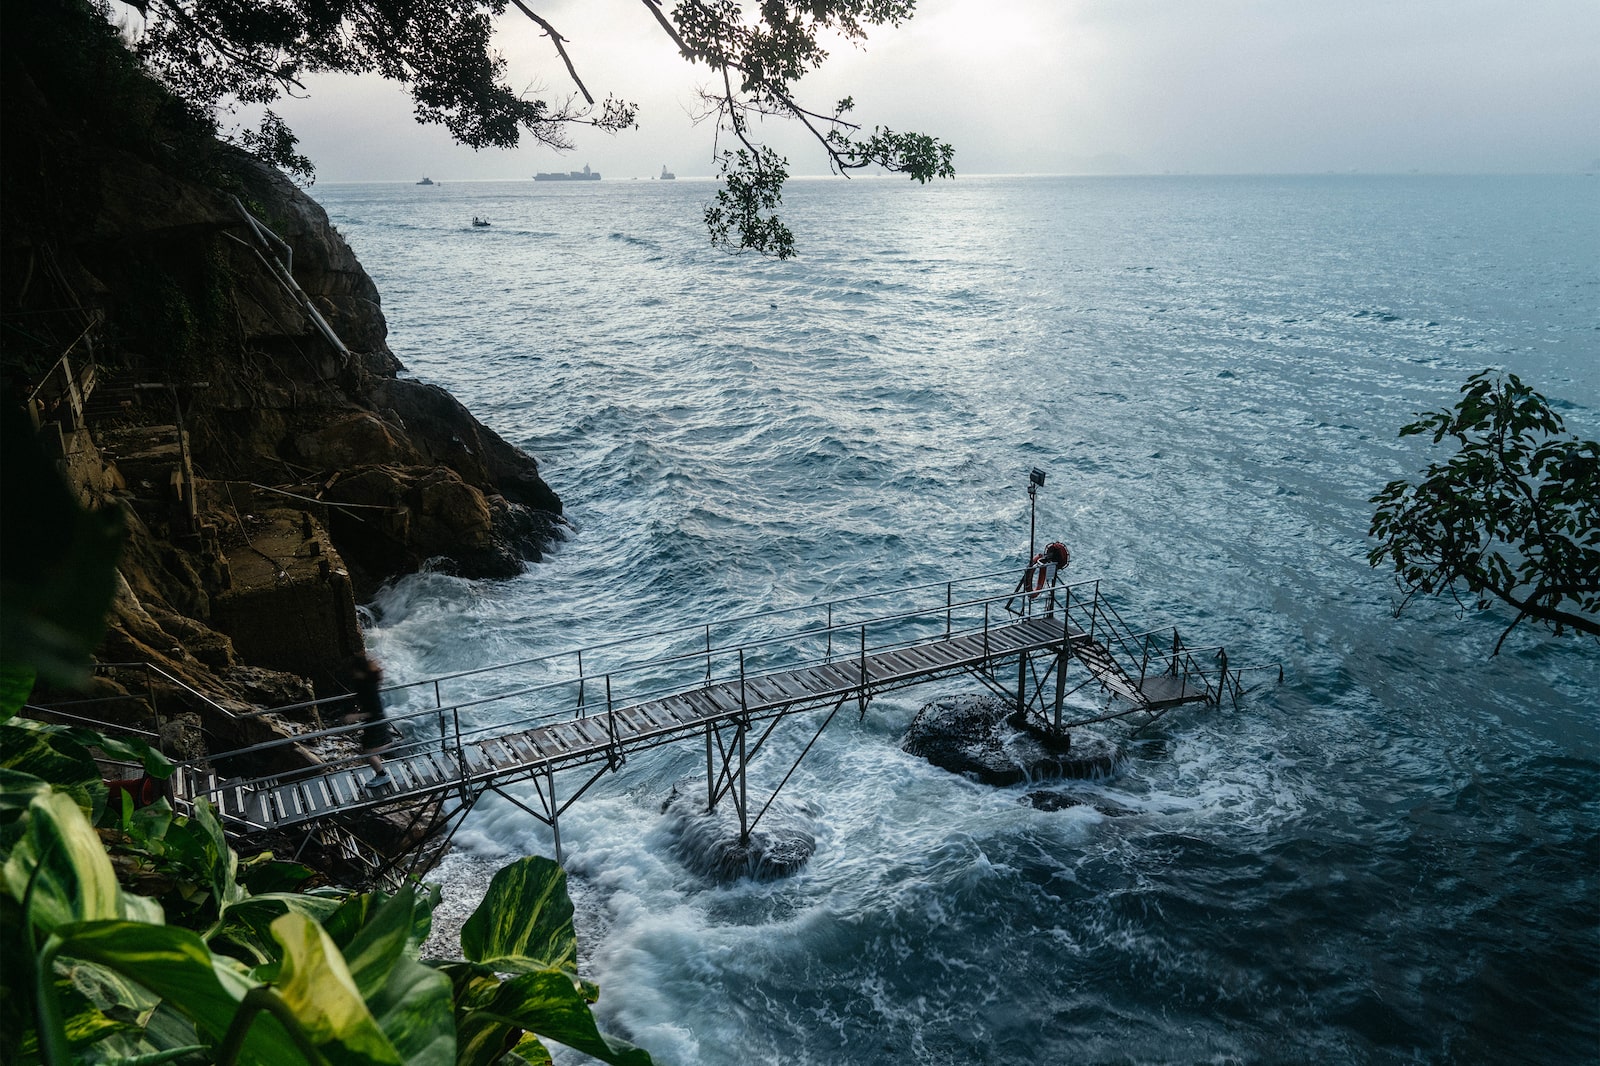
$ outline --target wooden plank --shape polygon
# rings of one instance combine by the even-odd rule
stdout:
[[[721,713],[703,690],[695,690],[683,695],[683,699],[693,713],[694,720],[698,722],[711,717],[719,717]]]
[[[454,781],[459,775],[459,768],[453,757],[449,757],[443,754],[430,751],[426,754],[441,781]]]
[[[639,705],[632,709],[634,714],[646,721],[654,728],[665,728],[666,722],[656,716],[655,711],[665,714],[658,702],[652,702]]]
[[[531,730],[530,734],[536,735],[543,741],[558,749],[558,753],[564,753],[570,748],[570,744],[556,732],[557,727],[553,725],[540,727],[536,730]]]
[[[778,705],[789,701],[789,697],[767,678],[758,678],[748,682],[748,687],[755,692],[762,704],[767,706]]]
[[[654,732],[660,729],[659,725],[649,720],[647,716],[637,707],[620,709],[616,714],[619,725],[619,732],[623,733],[630,739]]]
[[[820,691],[825,692],[841,692],[852,690],[859,685],[859,674],[855,663],[851,663],[851,669],[847,672],[836,665],[828,665],[820,668],[816,675],[825,685]]]
[[[795,670],[771,676],[771,682],[788,698],[806,698],[813,694],[811,690],[807,688],[801,671]]]
[[[543,758],[527,733],[517,733],[503,739],[519,757],[523,764],[528,765],[542,762]]]
[[[604,745],[609,743],[609,735],[604,724],[595,718],[581,718],[571,723],[586,743],[591,745],[598,744]]]

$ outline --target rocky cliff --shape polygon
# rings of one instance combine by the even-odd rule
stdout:
[[[510,576],[559,534],[561,504],[530,458],[481,424],[443,389],[408,378],[388,346],[378,291],[320,207],[281,174],[215,141],[205,119],[190,115],[144,77],[86,4],[48,0],[8,11],[4,48],[4,196],[0,201],[4,342],[0,352],[7,403],[24,406],[80,498],[93,507],[122,507],[130,527],[102,663],[147,662],[210,698],[213,708],[166,680],[156,683],[168,705],[188,710],[213,747],[263,738],[260,719],[233,719],[223,712],[342,691],[343,668],[363,648],[354,608],[385,580],[434,560],[466,576]],[[108,666],[97,694],[108,699],[145,686],[148,674]]]

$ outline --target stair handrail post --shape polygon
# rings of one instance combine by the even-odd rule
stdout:
[[[946,582],[946,616],[945,639],[950,639],[952,628],[953,582]]]
[[[442,694],[439,680],[435,679],[432,686],[435,694],[437,726],[439,731],[440,747],[441,754],[446,750],[446,732],[442,702]]]
[[[825,663],[831,663],[831,651],[833,627],[833,602],[829,601],[826,605],[827,611],[826,630]]]
[[[983,662],[987,665],[989,657],[990,603],[985,599],[984,606],[984,617],[982,633],[982,638]]]
[[[739,661],[740,699],[741,711],[748,713],[746,687],[745,648],[741,647],[738,649]]]
[[[579,718],[584,717],[584,713],[586,701],[586,680],[584,670],[582,649],[578,649],[577,654],[578,679],[577,714]]]
[[[1174,625],[1173,630],[1173,637],[1172,656],[1170,672],[1171,676],[1178,677],[1178,666],[1181,644],[1178,628]]]
[[[607,717],[607,724],[609,744],[607,755],[608,766],[614,773],[619,765],[617,754],[619,747],[616,726],[615,711],[612,697],[611,684],[611,676],[609,672],[605,677]]]
[[[708,622],[704,628],[706,655],[706,676],[705,674],[706,687],[709,687],[712,676],[712,663],[711,659],[712,649],[710,630],[710,625]]]
[[[458,768],[459,778],[464,791],[468,778],[467,768],[461,736],[459,716],[459,707],[452,707],[455,738],[455,752]]]
[[[868,679],[866,655],[866,633],[867,623],[863,621],[860,628],[859,679],[858,709],[860,717],[864,719],[867,701]]]

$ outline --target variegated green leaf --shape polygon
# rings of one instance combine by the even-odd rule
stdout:
[[[273,921],[272,931],[284,948],[277,990],[313,1043],[330,1061],[360,1066],[398,1066],[403,1060],[369,1011],[340,952],[321,926],[302,914],[290,912]]]
[[[558,969],[520,974],[505,981],[488,1004],[470,1013],[462,1025],[464,1044],[469,1022],[475,1036],[481,1029],[483,1036],[474,1042],[486,1050],[493,1046],[494,1026],[501,1026],[506,1033],[522,1029],[536,1034],[543,1040],[554,1040],[614,1066],[650,1066],[651,1059],[648,1053],[625,1042],[602,1034],[598,1029],[588,1004],[575,987],[569,975]],[[473,1060],[486,1064],[495,1060]]]
[[[27,902],[25,921],[45,933],[70,923],[124,917],[123,895],[108,857],[98,837],[74,797],[54,790],[35,794],[25,815],[26,828],[4,864],[7,890],[18,903]]]
[[[532,856],[514,862],[496,873],[480,905],[461,929],[461,949],[466,959],[488,965],[500,972],[515,973],[554,969],[576,972],[576,939],[572,923],[573,909],[566,887],[566,875],[559,865],[547,858]]]
[[[343,954],[356,984],[379,1025],[407,1063],[423,1066],[449,1066],[456,1060],[456,1039],[450,981],[444,974],[416,962],[410,953],[416,910],[431,910],[431,898],[419,899],[415,890],[409,886],[369,911],[367,920],[343,947]]]
[[[70,794],[94,818],[98,818],[106,800],[107,790],[99,768],[88,749],[65,732],[27,719],[14,718],[0,724],[0,767],[31,775],[49,782],[57,789]]]
[[[450,1066],[457,1061],[457,1035],[449,982],[442,974],[408,957],[401,956],[389,969],[381,986],[367,1001],[368,1008],[403,1060],[410,1066]]]
[[[0,824],[9,821],[26,810],[35,796],[52,788],[47,781],[32,774],[0,767]]]
[[[252,955],[257,963],[264,963],[278,956],[278,944],[271,931],[272,922],[284,914],[293,911],[320,922],[336,911],[341,905],[339,898],[293,893],[265,893],[258,895],[246,896],[226,908],[222,918],[207,935],[207,941],[214,947],[233,945]]]
[[[511,1053],[517,1056],[528,1066],[553,1066],[553,1061],[549,1051],[535,1034],[524,1034]]]
[[[193,1022],[195,1028],[216,1042],[225,1035],[251,982],[211,954],[195,933],[173,927],[126,921],[99,921],[58,927],[58,956],[93,962],[140,984]],[[297,1053],[282,1025],[268,1015],[255,1020],[244,1046],[240,1061],[265,1066],[304,1066],[304,1058]]]

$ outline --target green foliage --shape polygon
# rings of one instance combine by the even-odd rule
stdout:
[[[243,865],[227,846],[214,812],[202,802],[190,816],[175,814],[165,802],[108,812],[98,833],[76,791],[82,767],[33,753],[20,763],[69,780],[57,782],[13,768],[0,769],[1,948],[7,957],[0,1004],[0,1058],[10,1061],[78,1062],[187,1061],[294,1066],[303,1063],[442,1066],[497,1063],[513,1052],[527,1062],[549,1061],[541,1038],[561,1042],[618,1066],[649,1066],[647,1053],[599,1032],[589,1007],[597,991],[575,975],[576,945],[564,873],[550,860],[529,857],[502,870],[463,931],[463,960],[419,961],[438,890],[408,886],[396,893],[249,891],[246,882],[278,887],[301,883],[309,870],[265,858]],[[106,738],[45,732],[45,739],[117,748]]]
[[[238,135],[239,146],[254,156],[279,168],[308,185],[314,181],[314,167],[310,159],[296,150],[298,139],[279,115],[268,108],[256,130],[243,130]]]
[[[1429,435],[1436,445],[1452,441],[1457,451],[1445,461],[1430,464],[1415,483],[1404,479],[1392,481],[1370,501],[1377,505],[1369,533],[1380,542],[1368,553],[1371,566],[1392,565],[1406,604],[1413,595],[1450,592],[1464,608],[1485,609],[1498,600],[1514,608],[1514,616],[1494,647],[1496,654],[1509,633],[1527,618],[1561,633],[1568,629],[1600,637],[1600,444],[1570,435],[1549,401],[1514,375],[1485,370],[1468,379],[1454,408],[1428,414],[1400,429],[1400,436]]]
[[[582,124],[613,132],[636,126],[637,106],[611,97],[597,105],[556,27],[522,0],[514,4],[551,43],[577,93],[543,100],[510,88],[504,57],[490,45],[494,19],[508,10],[508,0],[330,0],[312,5],[297,0],[129,0],[144,18],[135,48],[149,69],[192,108],[210,113],[245,103],[268,103],[299,89],[307,73],[376,73],[408,87],[419,122],[443,124],[458,141],[473,147],[514,148],[524,136],[556,149],[571,148],[569,129]],[[710,67],[716,88],[702,92],[707,111],[741,147],[718,157],[727,184],[705,216],[715,244],[735,251],[750,249],[785,259],[794,253],[793,235],[776,214],[788,163],[752,139],[751,116],[780,116],[799,122],[819,141],[837,173],[876,165],[923,181],[953,175],[952,148],[930,136],[878,128],[858,141],[859,126],[845,119],[848,98],[830,116],[805,108],[794,95],[797,83],[829,58],[823,42],[833,37],[860,47],[872,27],[899,25],[913,15],[914,0],[776,0],[746,7],[732,0],[681,0],[669,10],[653,0],[643,6],[684,59]],[[294,135],[270,110],[260,129],[237,135],[242,148],[310,180],[310,162],[294,150]]]
[[[705,210],[704,216],[713,244],[735,251],[751,249],[779,259],[789,259],[794,253],[794,235],[774,212],[781,203],[781,189],[787,178],[786,161],[764,146],[754,150],[724,151],[718,162],[725,184]]]

